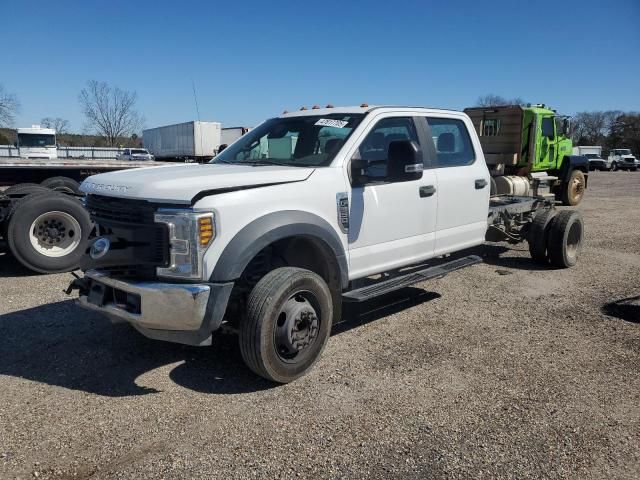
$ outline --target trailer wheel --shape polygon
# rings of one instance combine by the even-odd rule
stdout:
[[[12,209],[12,213],[7,229],[7,240],[10,250],[19,262],[29,269],[43,273],[54,273],[70,271],[77,267],[85,251],[88,237],[92,226],[88,213],[76,198],[48,190],[46,193],[35,193],[18,200]]]
[[[556,211],[551,209],[539,211],[535,216],[529,230],[528,237],[529,248],[530,254],[534,262],[541,264],[548,264],[547,246],[550,228],[548,228],[556,215]]]
[[[555,266],[561,268],[567,268],[575,265],[578,257],[582,249],[584,232],[584,224],[582,216],[579,212],[571,210],[565,210],[556,215],[551,224],[547,248],[551,262]]]
[[[241,353],[246,364],[255,373],[269,380],[280,383],[291,382],[309,371],[322,352],[328,340],[332,323],[333,311],[331,294],[327,285],[321,277],[308,270],[290,267],[276,269],[267,274],[255,285],[248,298],[246,316],[240,324],[239,335]]]
[[[579,204],[582,199],[586,185],[585,177],[583,172],[579,170],[573,170],[568,181],[562,185],[562,193],[561,198],[563,205],[574,206]]]
[[[70,178],[62,176],[58,176],[54,177],[48,178],[41,183],[41,185],[49,189],[65,193],[76,194],[82,194],[80,188],[80,184],[76,181]]]

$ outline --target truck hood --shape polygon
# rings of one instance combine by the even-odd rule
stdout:
[[[194,198],[205,191],[214,194],[218,191],[225,191],[285,183],[305,181],[315,169],[300,167],[232,165],[214,164],[183,164],[176,166],[157,166],[111,172],[88,177],[81,185],[81,190],[86,193],[126,198],[142,199],[160,203],[191,204]]]

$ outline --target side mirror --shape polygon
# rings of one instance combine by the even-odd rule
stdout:
[[[422,153],[416,142],[409,140],[392,141],[389,145],[388,156],[388,181],[394,182],[418,180],[422,178],[424,169]]]
[[[366,174],[366,170],[368,166],[368,161],[358,158],[352,158],[350,165],[350,171],[351,181],[354,186],[358,186],[367,183],[368,177]]]

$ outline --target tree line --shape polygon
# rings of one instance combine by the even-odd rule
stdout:
[[[136,146],[140,144],[138,134],[144,125],[144,117],[140,115],[136,109],[137,94],[96,80],[89,80],[79,95],[79,103],[85,118],[85,131],[95,135],[85,135],[69,134],[69,121],[58,117],[46,117],[41,120],[41,125],[46,128],[54,128],[58,134],[58,141],[69,146],[88,146],[86,142],[90,141],[97,146],[115,146],[119,145]],[[603,147],[606,152],[613,148],[630,148],[635,154],[640,154],[640,112],[605,111],[577,112],[572,119],[572,139],[575,145],[598,145]],[[21,105],[16,96],[6,91],[0,83],[0,128],[12,125]],[[489,94],[477,98],[476,106],[485,107],[492,107],[508,105],[526,105],[525,101],[519,97],[508,99],[499,95]],[[0,143],[9,142],[6,133],[0,132]]]
[[[144,124],[144,118],[136,109],[137,96],[136,92],[126,91],[106,83],[90,79],[78,95],[79,103],[85,119],[84,129],[86,133],[81,135],[69,133],[69,121],[58,117],[46,117],[41,120],[40,125],[45,128],[52,128],[56,130],[59,143],[69,146],[86,146],[86,140],[90,140],[94,146],[136,146],[140,144],[139,134]],[[0,143],[12,143],[8,137],[11,132],[6,128],[12,125],[20,108],[20,104],[15,94],[8,94],[0,83],[0,130]]]

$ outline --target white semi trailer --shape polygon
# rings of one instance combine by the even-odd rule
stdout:
[[[182,123],[169,125],[143,130],[143,144],[156,159],[168,161],[208,161],[215,156],[221,143],[221,124],[217,122],[191,121]]]

